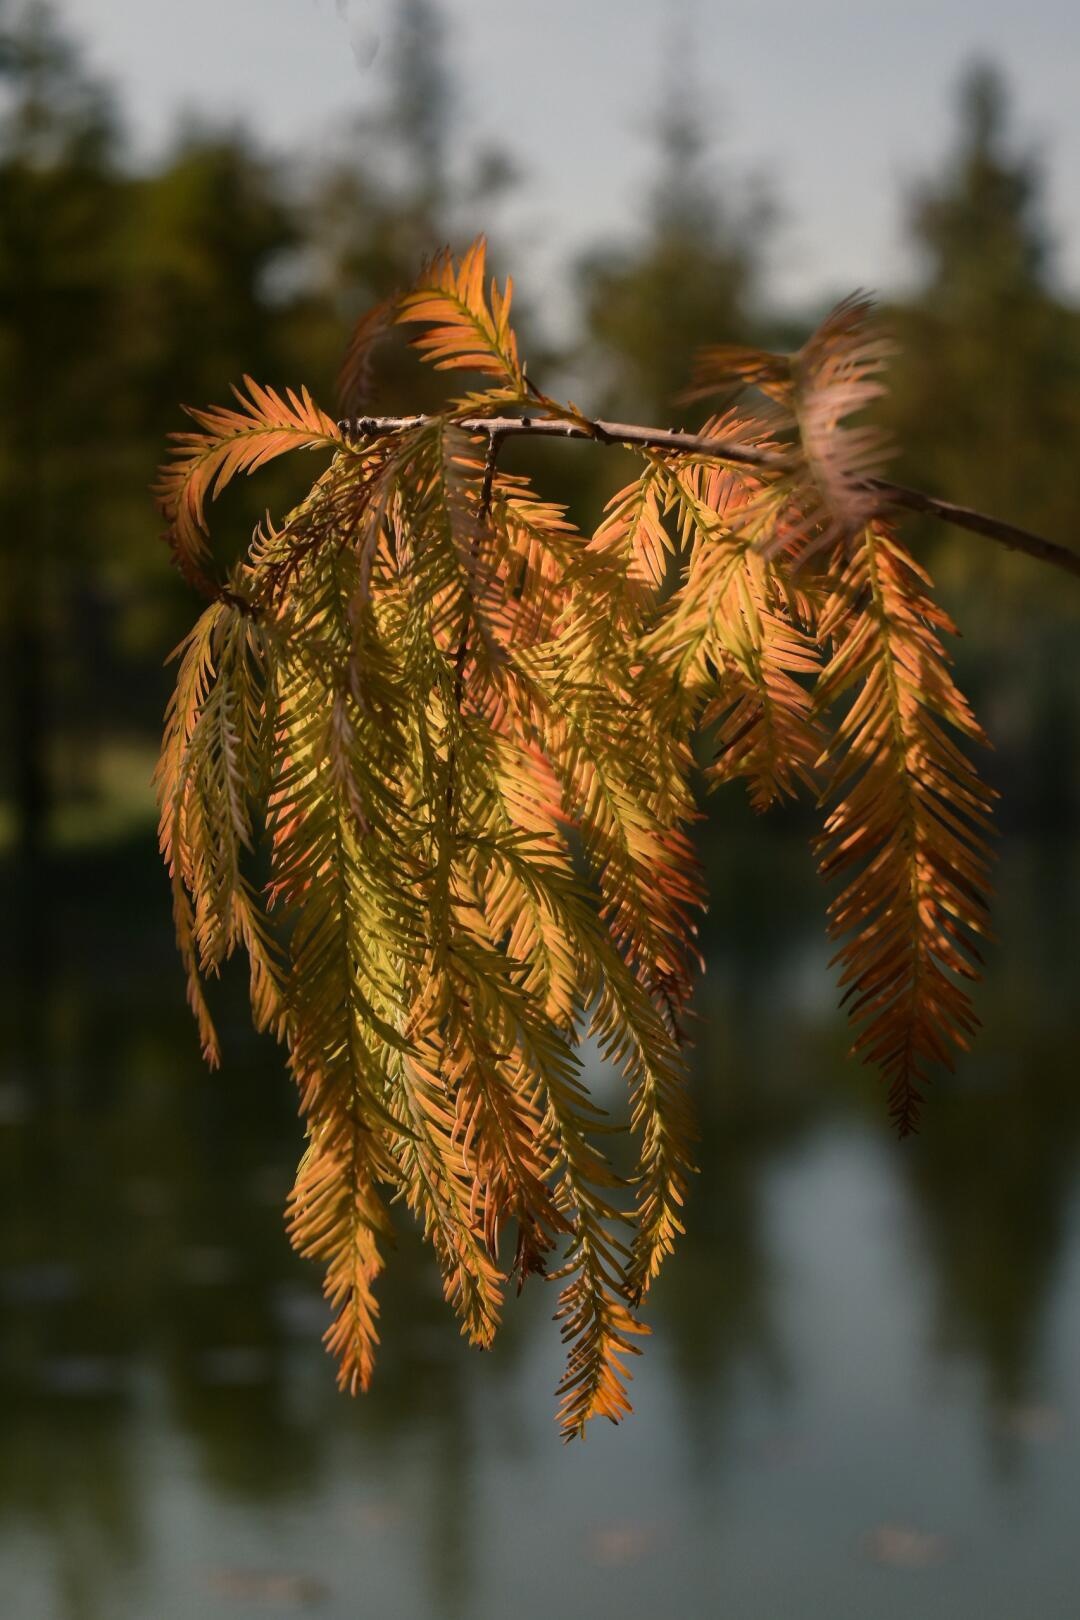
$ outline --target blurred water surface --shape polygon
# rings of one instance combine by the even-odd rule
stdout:
[[[5,1620],[197,1620],[312,1612],[329,1620],[583,1616],[724,1616],[726,1620],[1074,1619],[1080,1607],[1080,1225],[1077,949],[1080,848],[1006,843],[999,868],[998,947],[981,1000],[987,1028],[956,1082],[939,1087],[920,1139],[893,1143],[874,1079],[844,1062],[845,1032],[834,1011],[816,882],[798,842],[716,839],[709,858],[713,904],[695,1064],[703,1137],[686,1242],[657,1289],[630,1422],[564,1448],[551,1418],[560,1358],[551,1287],[534,1286],[510,1306],[497,1350],[479,1357],[458,1338],[419,1243],[404,1235],[382,1290],[385,1332],[375,1389],[356,1403],[339,1396],[319,1341],[325,1321],[316,1273],[289,1252],[280,1213],[300,1141],[293,1097],[276,1049],[249,1034],[239,980],[223,986],[225,1071],[202,1071],[174,956],[165,890],[149,842],[61,857],[47,882],[2,878],[7,916],[0,1124],[0,1608]]]

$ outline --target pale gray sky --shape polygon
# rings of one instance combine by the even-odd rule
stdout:
[[[1016,132],[1046,154],[1050,213],[1062,282],[1080,294],[1080,0],[685,0],[680,10],[693,19],[694,71],[705,106],[715,105],[715,150],[721,173],[767,175],[783,210],[771,291],[791,302],[859,286],[887,290],[909,275],[901,234],[902,187],[940,163],[952,136],[952,98],[958,73],[975,52],[1003,65],[1012,88]],[[492,223],[526,259],[520,275],[537,301],[576,248],[629,230],[650,160],[649,129],[664,81],[674,5],[648,0],[436,0],[450,27],[467,137],[504,144],[529,178],[509,213]],[[348,114],[378,105],[388,0],[62,0],[60,8],[100,69],[120,88],[138,148],[151,151],[165,139],[179,108],[243,117],[269,146],[288,154],[325,143]]]

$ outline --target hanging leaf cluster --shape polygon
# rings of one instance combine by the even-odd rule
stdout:
[[[433,1249],[447,1299],[474,1345],[492,1342],[508,1284],[544,1272],[556,1280],[567,1367],[558,1391],[563,1434],[628,1412],[629,1358],[639,1351],[639,1308],[681,1231],[693,1139],[682,1048],[705,894],[689,831],[696,814],[690,779],[702,760],[710,788],[741,778],[756,809],[808,793],[823,810],[816,857],[834,892],[828,916],[857,1051],[882,1070],[897,1129],[911,1131],[932,1070],[968,1044],[975,1022],[968,990],[986,928],[988,795],[963,750],[982,734],[951,676],[941,637],[952,629],[917,564],[876,509],[870,480],[882,447],[849,417],[875,394],[885,350],[858,299],[841,306],[795,357],[705,350],[692,387],[695,398],[756,384],[764,406],[710,417],[688,447],[636,442],[640,474],[612,498],[595,534],[579,534],[563,508],[496,464],[501,438],[561,422],[570,437],[613,437],[529,381],[509,322],[512,288],[488,284],[482,240],[460,259],[437,256],[412,288],[361,323],[343,374],[351,398],[367,377],[370,342],[395,324],[413,328],[417,353],[440,369],[478,373],[485,385],[426,417],[335,423],[304,392],[280,394],[247,380],[235,408],[195,411],[157,485],[177,565],[211,599],[181,649],[158,775],[162,840],[189,997],[208,1062],[220,1058],[203,985],[238,948],[247,954],[254,1022],[283,1041],[299,1093],[307,1141],[287,1209],[291,1242],[324,1268],[342,1387],[367,1388],[378,1342],[377,1281],[393,1239],[390,1205],[405,1203]],[[309,495],[275,527],[268,519],[226,578],[214,579],[206,509],[229,479],[296,448],[324,458]],[[606,1116],[582,1079],[586,1040],[623,1074],[628,1100],[625,1125]],[[634,1141],[634,1164],[617,1172],[607,1148],[615,1131]]]

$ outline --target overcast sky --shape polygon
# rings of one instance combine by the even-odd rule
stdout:
[[[1060,277],[1080,295],[1080,0],[682,0],[681,9],[692,21],[696,90],[712,116],[717,169],[733,177],[752,172],[766,176],[783,211],[770,290],[785,301],[798,301],[859,286],[887,290],[911,275],[901,241],[904,185],[939,166],[953,136],[953,95],[958,74],[975,53],[1001,63],[1011,84],[1017,136],[1044,153]],[[674,0],[436,0],[450,26],[452,59],[460,87],[464,139],[502,143],[528,177],[503,225],[510,248],[531,249],[519,276],[541,303],[546,280],[584,243],[628,232],[650,159],[649,132],[669,68]],[[246,119],[264,142],[287,155],[324,145],[350,113],[375,109],[386,64],[385,21],[394,0],[61,0],[60,8],[93,62],[120,90],[134,144],[145,155],[161,145],[181,108]]]

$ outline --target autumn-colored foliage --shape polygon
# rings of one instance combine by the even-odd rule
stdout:
[[[969,1042],[975,1020],[965,990],[985,927],[988,798],[961,746],[982,736],[951,676],[940,636],[951,628],[872,493],[878,441],[848,418],[875,394],[885,350],[860,299],[842,305],[795,357],[708,350],[692,383],[695,396],[759,384],[760,410],[727,409],[679,445],[639,440],[640,475],[612,498],[594,535],[580,535],[559,505],[496,465],[507,420],[605,439],[612,436],[530,382],[509,323],[511,289],[487,285],[482,240],[459,261],[441,253],[405,294],[360,324],[342,378],[352,408],[369,373],[369,344],[394,322],[419,327],[415,348],[438,367],[479,373],[488,386],[423,417],[336,424],[304,392],[282,396],[247,380],[238,408],[193,412],[195,430],[179,436],[158,490],[179,567],[212,598],[182,649],[159,770],[162,846],[171,875],[177,933],[207,1060],[219,1058],[202,984],[238,946],[248,953],[255,1020],[286,1043],[308,1135],[287,1215],[293,1244],[324,1264],[342,1386],[367,1387],[377,1342],[375,1283],[394,1235],[388,1205],[401,1199],[421,1224],[468,1339],[485,1346],[497,1328],[506,1281],[551,1269],[569,1361],[559,1391],[562,1432],[578,1435],[593,1416],[622,1417],[641,1303],[680,1233],[693,1141],[682,1053],[704,893],[691,838],[695,760],[710,787],[742,777],[756,808],[808,791],[825,810],[817,858],[836,890],[829,916],[858,1052],[881,1067],[898,1130],[911,1130],[930,1070]],[[231,476],[301,446],[328,458],[306,498],[275,528],[268,521],[224,581],[212,581],[206,506]],[[612,1125],[582,1082],[581,1043],[587,1037],[624,1073],[637,1160],[627,1179],[603,1149]]]

